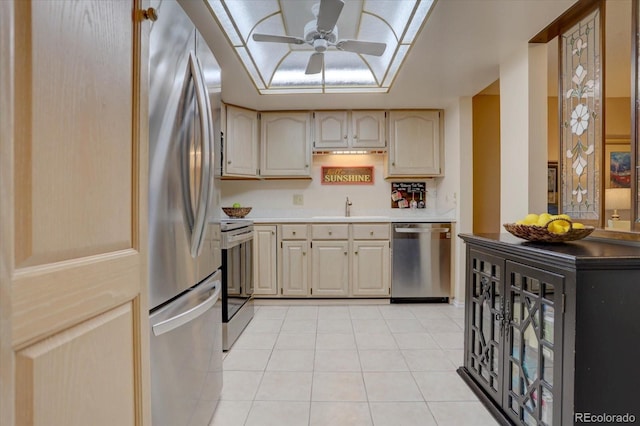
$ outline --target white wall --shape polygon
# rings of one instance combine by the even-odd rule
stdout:
[[[500,84],[501,180],[501,198],[500,215],[501,223],[514,222],[530,212],[540,213],[547,210],[546,198],[547,138],[546,124],[547,115],[546,78],[547,74],[546,50],[539,46],[530,47],[524,44],[500,65]]]

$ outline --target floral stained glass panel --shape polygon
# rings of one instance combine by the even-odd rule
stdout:
[[[561,35],[561,64],[562,68],[561,85],[562,120],[561,129],[562,171],[562,212],[576,219],[598,220],[600,213],[600,194],[602,138],[601,48],[600,11],[596,10],[574,26]]]

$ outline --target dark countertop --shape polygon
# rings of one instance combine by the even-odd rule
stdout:
[[[587,262],[594,268],[611,267],[640,268],[640,244],[633,242],[627,242],[594,238],[589,237],[581,240],[562,243],[547,243],[526,241],[507,233],[498,234],[459,234],[460,238],[469,243],[502,252],[510,253],[528,258],[538,258],[539,261],[552,263],[561,262],[566,265],[567,262],[577,265]]]

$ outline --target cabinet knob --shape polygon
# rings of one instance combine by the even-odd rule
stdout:
[[[233,162],[229,161],[228,160],[227,164],[231,164]]]
[[[292,231],[292,234],[295,235],[296,235],[296,231]]]
[[[347,135],[344,135],[344,139],[347,139],[348,138]]]
[[[141,10],[141,14],[143,18],[143,19],[148,20],[155,22],[158,18],[157,11],[153,8],[151,7],[147,9],[142,11]]]
[[[373,236],[374,235],[374,231],[370,231],[370,235]]]
[[[396,167],[395,166],[395,162],[392,162],[392,166]]]
[[[302,252],[303,256],[307,255],[306,254],[306,252]]]
[[[275,235],[275,231],[271,231],[272,235]]]
[[[344,255],[347,255],[349,253],[346,251],[345,250]]]
[[[353,138],[356,139],[359,137],[356,135],[354,135]]]
[[[355,251],[355,255],[358,255],[358,251]]]
[[[328,234],[331,235],[332,235],[332,231],[329,231]]]
[[[307,164],[305,164],[305,168],[308,168],[310,166]]]

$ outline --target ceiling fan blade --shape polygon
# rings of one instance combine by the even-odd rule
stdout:
[[[342,9],[344,5],[344,0],[321,0],[317,20],[317,30],[320,32],[331,32],[334,28],[340,15]]]
[[[324,57],[323,53],[316,52],[311,55],[308,62],[307,67],[304,74],[317,74],[321,72],[323,67]]]
[[[282,43],[299,44],[303,44],[306,42],[302,39],[297,37],[285,36],[274,35],[260,34],[253,34],[253,40],[259,42],[271,42]]]
[[[336,43],[336,48],[340,50],[357,53],[377,56],[381,56],[387,48],[385,43],[351,40],[341,40]]]

